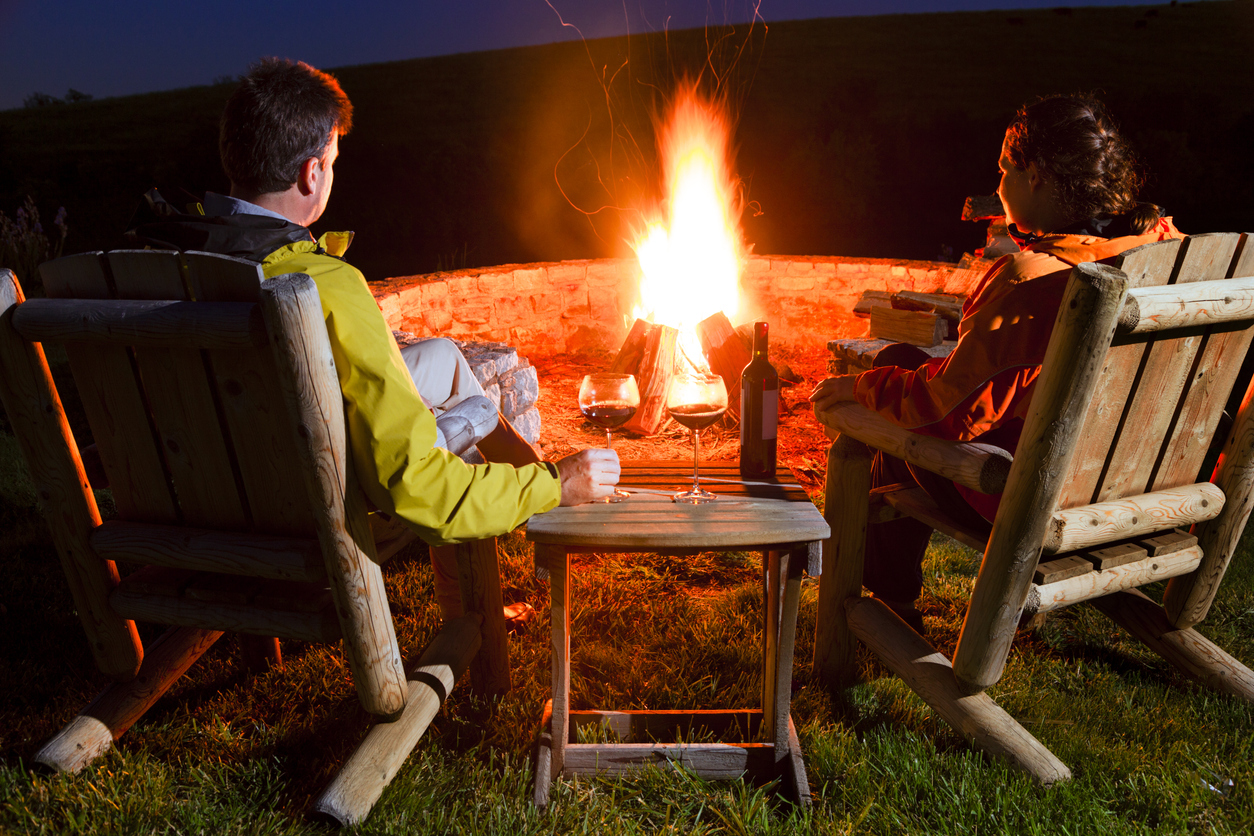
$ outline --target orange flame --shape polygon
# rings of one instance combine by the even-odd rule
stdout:
[[[633,246],[642,270],[639,301],[634,316],[679,328],[682,340],[695,341],[695,324],[720,310],[733,320],[740,306],[739,281],[745,249],[739,224],[740,206],[738,182],[731,172],[730,121],[724,107],[700,95],[692,84],[686,84],[679,90],[665,122],[659,125],[659,144],[663,161],[667,197],[659,219],[651,221]],[[701,357],[700,349],[686,352],[691,360]]]

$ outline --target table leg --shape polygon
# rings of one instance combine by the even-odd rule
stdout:
[[[790,747],[789,735],[792,673],[801,575],[807,564],[810,549],[806,546],[781,554],[778,572],[783,585],[782,606],[780,611],[773,707],[771,726],[777,764],[782,764],[787,757]]]
[[[570,591],[569,555],[562,546],[537,544],[537,562],[547,566],[550,572],[552,681],[551,752],[551,775],[554,779],[560,775],[564,767],[565,748],[569,738],[570,635],[569,631]]]
[[[481,646],[471,663],[470,670],[473,689],[477,695],[488,697],[503,695],[510,690],[511,682],[507,633],[502,613],[503,604],[496,537],[459,544],[455,547],[463,612],[481,615]]]
[[[762,735],[767,740],[773,739],[777,688],[778,649],[780,638],[780,552],[772,550],[763,553],[763,588],[764,610],[762,656],[763,660],[762,701],[763,719]]]

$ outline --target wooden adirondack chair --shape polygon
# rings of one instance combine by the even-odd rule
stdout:
[[[1071,776],[1067,767],[983,693],[999,679],[1021,618],[1088,600],[1190,677],[1226,693],[1254,702],[1254,673],[1191,628],[1204,618],[1247,521],[1254,495],[1254,385],[1246,393],[1209,482],[1200,473],[1254,332],[1254,238],[1233,234],[1206,234],[1134,248],[1110,265],[1084,263],[1073,270],[1015,457],[989,445],[947,442],[908,433],[858,405],[842,405],[817,415],[834,441],[829,456],[825,507],[833,538],[825,544],[813,669],[831,688],[851,682],[856,677],[855,639],[862,641],[966,739],[1048,784]],[[860,595],[867,515],[878,521],[908,514],[985,553],[952,664],[877,599]],[[948,519],[922,490],[895,486],[869,493],[872,446],[984,493],[1005,492],[988,539]],[[1162,608],[1135,588],[1170,579]]]
[[[38,753],[38,760],[60,771],[77,771],[108,748],[225,632],[342,643],[364,709],[390,722],[378,722],[317,803],[316,807],[348,824],[363,819],[428,725],[456,679],[476,656],[477,688],[491,692],[509,688],[496,550],[476,543],[461,552],[464,617],[448,623],[418,662],[420,673],[409,679],[402,663],[365,502],[348,458],[341,396],[315,285],[302,273],[265,281],[257,263],[199,252],[117,251],[66,257],[41,266],[48,298],[26,301],[12,272],[0,269],[0,395],[31,471],[97,665],[115,682]],[[103,524],[40,343],[63,341],[119,516]],[[174,626],[145,649],[134,626],[137,619]],[[116,561],[147,565],[121,578]]]

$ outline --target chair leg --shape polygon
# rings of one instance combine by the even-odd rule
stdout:
[[[473,691],[479,695],[489,697],[502,695],[511,689],[507,632],[503,615],[503,605],[496,537],[456,545],[458,571],[463,613],[480,615],[482,644],[470,666]]]
[[[825,517],[831,529],[831,538],[823,542],[823,563],[820,581],[813,666],[814,675],[829,689],[844,688],[857,680],[856,641],[847,628],[844,601],[861,593],[873,451],[865,445],[847,436],[839,436],[829,450],[825,494]]]
[[[983,692],[968,695],[959,687],[949,660],[937,651],[878,599],[865,597],[846,601],[849,629],[861,640],[897,675],[949,724],[973,745],[1008,762],[1045,786],[1072,778],[1069,768]]]
[[[104,752],[152,706],[223,633],[195,628],[171,628],[148,647],[138,675],[127,683],[112,683],[73,720],[38,751],[35,760],[60,772],[76,773]]]
[[[397,773],[429,725],[457,680],[466,669],[479,646],[479,618],[475,615],[467,615],[452,620],[445,625],[422,654],[415,669],[407,678],[407,695],[403,709],[393,721],[377,721],[361,743],[315,802],[315,809],[334,818],[346,826],[358,824],[366,818],[387,785]]]
[[[240,644],[245,668],[249,673],[260,674],[273,669],[282,670],[283,664],[281,646],[279,639],[274,637],[268,637],[245,634],[240,634]]]
[[[1171,624],[1165,610],[1137,590],[1129,590],[1094,599],[1088,602],[1109,617],[1187,676],[1217,691],[1254,703],[1254,672],[1192,628],[1178,629]]]

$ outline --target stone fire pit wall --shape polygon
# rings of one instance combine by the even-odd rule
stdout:
[[[592,348],[616,351],[627,333],[637,295],[639,267],[635,259],[603,259],[499,266],[393,278],[370,285],[390,327],[419,337],[444,336],[469,341],[507,343],[524,355],[547,355]],[[756,256],[749,257],[741,286],[750,309],[731,317],[735,325],[760,317],[771,323],[771,341],[789,344],[822,344],[837,335],[860,336],[865,323],[852,321],[851,310],[864,290],[967,293],[975,272],[940,262],[812,256]]]

